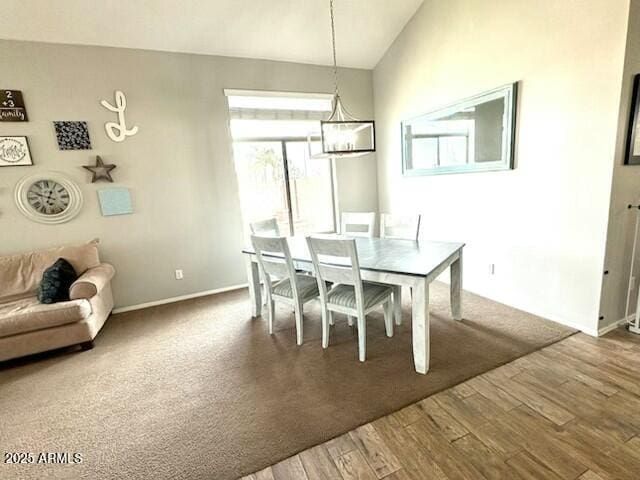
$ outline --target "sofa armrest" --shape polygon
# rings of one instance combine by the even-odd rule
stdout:
[[[115,274],[115,270],[113,266],[107,263],[102,263],[99,265],[87,270],[71,285],[69,295],[71,300],[82,299],[90,299],[101,291],[105,285],[107,285],[111,279]]]

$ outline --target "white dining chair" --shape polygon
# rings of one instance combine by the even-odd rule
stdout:
[[[382,213],[380,224],[380,237],[385,238],[400,239],[418,241],[421,221],[421,215],[402,215]],[[399,285],[393,285],[394,298],[394,315],[396,325],[402,325],[402,287]]]
[[[329,331],[333,321],[332,312],[347,314],[351,326],[353,317],[357,318],[359,360],[364,362],[366,358],[366,314],[382,305],[384,309],[385,332],[388,337],[393,337],[393,307],[392,288],[384,285],[362,281],[356,247],[355,239],[329,239],[314,237],[307,237],[307,242],[311,257],[319,291],[322,311],[322,347],[327,349],[329,342]],[[332,282],[333,286],[329,290],[326,282]]]
[[[343,212],[341,215],[341,227],[340,232],[342,235],[366,237],[373,237],[373,233],[375,225],[375,219],[376,215],[375,212]]]
[[[278,221],[275,217],[273,218],[268,218],[265,220],[260,220],[249,224],[249,228],[251,228],[251,235],[259,235],[265,237],[280,237],[280,227],[278,227]]]
[[[278,237],[280,236],[278,223],[275,217],[250,223],[249,225],[251,232],[251,234],[255,235],[273,237]],[[262,300],[263,298],[263,305],[267,305],[266,294],[266,290],[263,289]]]
[[[412,240],[418,241],[421,219],[421,215],[401,215],[382,213],[381,215],[380,228],[380,238],[388,238]]]
[[[255,235],[275,237],[279,237],[280,236],[278,223],[276,217],[250,223],[250,229],[252,234]]]
[[[318,284],[312,275],[296,273],[286,237],[269,237],[252,235],[251,240],[257,257],[260,273],[263,280],[268,316],[268,326],[269,334],[273,334],[273,329],[276,301],[284,303],[293,307],[296,325],[297,341],[298,346],[303,343],[303,305],[319,296]]]

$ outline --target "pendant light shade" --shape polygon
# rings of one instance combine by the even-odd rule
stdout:
[[[358,120],[347,112],[344,108],[341,102],[340,96],[336,94],[334,98],[334,109],[330,118],[325,121],[321,121],[321,133],[322,149],[323,153],[334,156],[359,154],[361,155],[375,151],[375,128],[373,120]]]
[[[334,86],[333,110],[329,118],[321,122],[321,132],[320,132],[322,152],[311,155],[315,158],[338,157],[350,157],[364,155],[375,151],[375,126],[373,120],[359,120],[345,108],[339,94],[336,56],[335,35],[333,0],[330,0],[331,27],[333,56]],[[311,142],[308,147],[311,153]]]

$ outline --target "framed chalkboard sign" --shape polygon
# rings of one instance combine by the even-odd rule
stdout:
[[[24,122],[28,121],[27,114],[22,94],[22,92],[17,90],[0,90],[0,122]]]
[[[634,78],[629,121],[626,143],[626,149],[624,163],[626,165],[640,165],[640,79],[640,74],[636,74]]]

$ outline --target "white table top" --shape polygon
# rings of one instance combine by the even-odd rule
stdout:
[[[383,238],[375,238],[355,237],[359,263],[361,269],[383,272],[426,277],[446,260],[464,247],[465,243],[426,241],[418,241]],[[312,263],[304,236],[287,237],[293,261]],[[250,246],[243,249],[243,253],[250,254],[255,254],[254,248]],[[337,235],[331,235],[336,238],[347,238]]]

